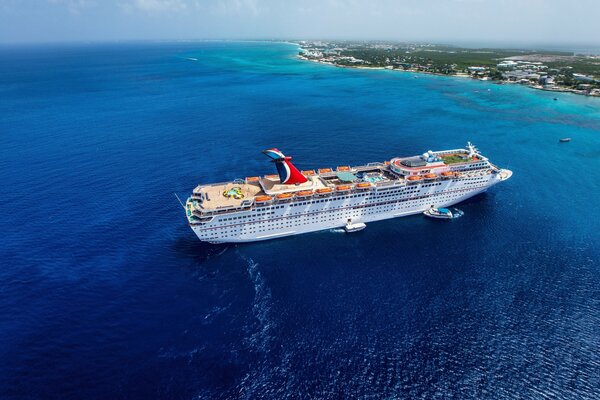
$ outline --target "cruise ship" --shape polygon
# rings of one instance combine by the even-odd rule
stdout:
[[[341,166],[301,171],[292,164],[291,159],[276,148],[263,151],[276,166],[278,174],[250,177],[222,183],[199,184],[184,204],[189,224],[199,239],[210,243],[247,242],[271,239],[317,231],[362,224],[424,212],[432,207],[445,207],[453,205],[485,191],[492,186],[510,178],[512,174],[510,170],[498,168],[479,152],[476,147],[468,143],[466,148],[440,151],[429,151],[417,156],[394,158],[388,161],[371,163],[360,166]]]

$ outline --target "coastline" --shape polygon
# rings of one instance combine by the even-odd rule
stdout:
[[[516,85],[522,87],[526,87],[530,89],[559,93],[569,93],[592,98],[600,98],[600,95],[589,94],[577,89],[563,88],[558,87],[550,88],[544,87],[540,85],[526,85],[511,81],[484,79],[473,78],[469,75],[465,73],[449,74],[445,74],[434,72],[423,71],[407,69],[408,70],[397,68],[399,69],[380,67],[354,66],[348,65],[340,65],[325,61],[310,58],[297,54],[296,57],[301,60],[319,64],[332,66],[338,68],[356,69],[365,70],[385,70],[399,72],[447,77],[466,78],[478,81],[487,82],[491,82],[500,85]]]
[[[325,61],[321,61],[313,59],[308,58],[301,55],[297,55],[297,59],[298,58],[302,60],[324,65],[329,65],[338,68],[356,69],[365,70],[387,70],[389,71],[400,72],[418,74],[430,75],[446,77],[471,78],[468,74],[463,73],[450,75],[433,72],[413,70],[395,69],[380,67],[355,66],[347,65],[340,65]]]

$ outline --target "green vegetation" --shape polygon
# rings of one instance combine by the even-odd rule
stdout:
[[[442,161],[446,164],[452,164],[465,162],[467,160],[462,156],[458,155],[454,154],[454,155],[441,156]]]
[[[383,68],[451,75],[459,74],[487,80],[516,82],[542,89],[563,91],[600,96],[600,56],[583,56],[568,52],[519,49],[495,49],[485,48],[473,49],[442,45],[381,42],[301,42],[303,49],[301,54],[306,58],[341,66]]]
[[[494,67],[503,59],[509,57],[539,54],[538,52],[518,50],[465,49],[451,48],[441,49],[421,48],[407,52],[407,49],[390,49],[355,48],[351,49],[347,49],[341,52],[341,56],[350,56],[370,62],[372,66],[377,67],[389,65],[391,63],[405,63],[425,65],[432,64],[438,68],[451,67],[456,70],[464,70],[470,66],[481,66]],[[568,56],[573,55],[566,53],[554,53],[550,55]]]
[[[600,58],[595,58],[576,56],[568,60],[552,61],[544,62],[550,69],[565,70],[567,75],[574,73],[578,73],[593,76],[600,79]]]

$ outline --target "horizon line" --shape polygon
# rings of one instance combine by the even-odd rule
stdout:
[[[37,40],[11,41],[0,41],[0,46],[8,46],[55,45],[74,45],[79,44],[83,45],[104,44],[149,43],[182,43],[205,42],[257,42],[262,43],[269,42],[286,43],[296,45],[301,41],[361,42],[370,43],[379,42],[417,44],[432,44],[436,45],[478,49],[488,48],[514,50],[553,50],[545,46],[564,48],[565,51],[570,45],[574,52],[579,47],[592,47],[600,53],[600,43],[586,42],[530,42],[524,41],[520,42],[508,41],[467,41],[463,40],[447,41],[441,41],[422,39],[395,39],[383,38],[377,39],[371,38],[367,39],[353,38],[263,38],[138,38],[123,39],[55,40],[41,41]]]

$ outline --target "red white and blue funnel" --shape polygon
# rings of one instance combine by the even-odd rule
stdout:
[[[308,179],[291,163],[291,157],[286,157],[282,152],[275,148],[263,151],[263,153],[272,159],[276,164],[281,184],[298,184],[302,183],[307,182]]]

